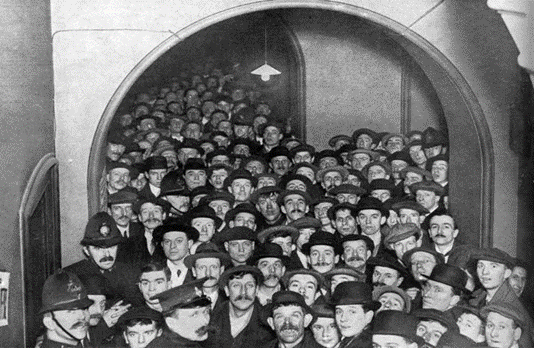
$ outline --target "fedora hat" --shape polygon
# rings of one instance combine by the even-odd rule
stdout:
[[[431,280],[448,285],[452,287],[460,290],[466,293],[470,293],[466,286],[468,279],[467,275],[461,268],[447,264],[439,264],[434,267],[430,276],[426,277],[429,280]]]

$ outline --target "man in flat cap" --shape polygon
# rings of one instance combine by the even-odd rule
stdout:
[[[349,152],[347,157],[351,168],[360,171],[371,162],[376,160],[378,156],[377,152],[367,149],[360,148]]]
[[[277,226],[283,224],[285,221],[285,217],[282,213],[281,208],[278,202],[278,197],[281,191],[277,186],[266,186],[259,189],[254,192],[251,197],[251,202],[255,204],[256,208],[262,215],[267,226]]]
[[[486,343],[489,347],[500,348],[524,348],[520,341],[522,336],[526,333],[525,319],[521,315],[521,310],[510,303],[497,301],[486,306],[481,309],[481,315],[486,319],[485,333],[486,339]]]
[[[432,174],[424,169],[417,167],[410,166],[405,168],[400,172],[400,176],[403,180],[403,194],[408,197],[414,197],[414,195],[410,189],[410,186],[416,183],[424,181],[432,181]]]
[[[281,290],[282,288],[281,280],[286,271],[286,268],[289,262],[289,257],[284,255],[282,248],[279,245],[271,243],[265,243],[255,250],[255,253],[249,261],[250,264],[255,266],[263,273],[263,281],[258,288],[257,298],[261,305],[265,305],[271,302],[273,294]]]
[[[401,201],[394,203],[391,208],[397,213],[399,222],[404,224],[407,223],[413,223],[420,227],[425,217],[423,216],[429,213],[428,210],[415,201],[409,200],[401,200]]]
[[[350,267],[344,266],[339,266],[341,267],[336,267],[324,274],[324,278],[329,285],[329,289],[330,293],[334,292],[336,287],[340,284],[347,281],[354,281],[365,282],[366,278],[365,274],[354,269]]]
[[[275,331],[277,339],[263,346],[267,348],[276,348],[281,347],[294,348],[298,347],[307,348],[318,348],[322,347],[314,340],[312,333],[307,330],[314,317],[312,309],[305,303],[303,296],[291,291],[281,291],[274,294],[272,303],[268,305],[266,309],[268,317],[267,321],[270,327]]]
[[[92,305],[93,301],[88,298],[86,289],[77,276],[73,273],[63,270],[59,270],[58,272],[48,277],[44,284],[42,291],[42,306],[40,312],[43,316],[42,321],[46,330],[44,340],[41,346],[42,348],[65,347],[82,347],[87,344],[86,339],[89,326],[89,317],[88,307]]]
[[[194,227],[199,233],[199,236],[197,240],[190,248],[190,253],[194,254],[198,246],[202,243],[211,241],[215,234],[220,228],[222,224],[222,220],[217,216],[214,210],[210,207],[206,205],[199,205],[191,210],[188,215],[189,219],[188,221],[190,226]]]
[[[325,348],[333,348],[337,347],[341,337],[339,330],[336,325],[335,318],[334,307],[327,303],[315,304],[311,307],[315,317],[310,326],[312,332],[315,340],[320,345]]]
[[[457,332],[458,328],[453,317],[450,313],[444,313],[441,311],[434,309],[419,309],[412,311],[412,315],[418,318],[417,333],[418,336],[423,338],[425,342],[432,347],[436,347],[442,336],[447,332],[453,331]]]
[[[172,288],[159,294],[154,297],[160,302],[165,324],[162,335],[154,339],[147,347],[150,348],[179,348],[183,347],[196,348],[200,348],[204,346],[200,343],[208,339],[208,325],[210,321],[210,302],[209,298],[203,295],[200,289],[203,282],[207,279],[200,279],[174,288]]]
[[[317,271],[310,269],[297,269],[286,273],[282,279],[286,289],[300,294],[304,297],[306,304],[310,306],[317,302],[318,303],[324,303],[325,299],[322,295],[322,290],[325,284],[324,277]]]
[[[417,319],[413,316],[402,312],[390,310],[386,310],[376,314],[372,334],[372,338],[373,348],[389,348],[393,347],[398,348],[419,348],[420,339],[416,334],[418,324]]]
[[[291,257],[292,253],[295,249],[297,240],[299,237],[299,230],[292,226],[279,225],[281,226],[273,226],[266,229],[258,233],[257,238],[260,243],[271,243],[279,245],[282,249],[283,255]],[[301,266],[295,265],[294,266],[294,262],[290,260],[287,269],[290,270],[296,268],[301,268]]]
[[[129,348],[145,348],[157,337],[161,336],[163,329],[163,317],[161,313],[152,309],[145,307],[136,307],[131,309],[121,317],[118,323],[121,330],[124,341]]]
[[[203,294],[211,299],[211,309],[214,310],[224,303],[228,299],[224,291],[219,285],[219,280],[222,274],[231,264],[231,260],[228,254],[221,251],[214,243],[208,242],[199,245],[195,254],[187,256],[184,260],[184,264],[191,270],[195,279],[201,279],[207,277],[207,280],[203,283],[202,290]]]
[[[342,146],[347,144],[351,144],[353,140],[352,137],[345,135],[339,134],[341,135],[336,135],[329,139],[328,144],[331,147],[335,150],[337,150],[342,147]]]
[[[127,263],[117,261],[117,255],[120,244],[124,242],[124,238],[121,235],[112,217],[104,212],[100,212],[91,217],[88,222],[85,229],[84,237],[81,242],[86,259],[77,262],[64,269],[84,278],[94,275],[103,276],[106,280],[112,295],[132,304],[140,304],[142,300],[136,288],[136,271],[135,267]]]
[[[215,327],[217,333],[213,339],[213,346],[222,348],[231,347],[256,347],[269,341],[274,338],[272,330],[263,323],[260,314],[261,310],[261,306],[256,298],[259,285],[263,282],[263,273],[257,268],[252,266],[245,265],[234,267],[224,272],[220,279],[220,284],[224,289],[229,299],[213,313],[211,324]]]
[[[400,263],[404,266],[406,266],[403,262],[403,255],[408,251],[422,245],[422,240],[423,232],[415,223],[398,223],[391,227],[389,234],[385,237],[384,242],[387,248],[394,251],[398,261]]]
[[[348,170],[342,166],[338,165],[324,168],[319,170],[316,175],[316,180],[320,183],[322,188],[327,192],[335,187],[339,186],[347,179],[348,175]]]
[[[338,286],[332,295],[330,302],[335,306],[335,312],[336,322],[342,334],[342,339],[340,348],[348,348],[371,347],[372,340],[370,326],[374,316],[375,311],[381,306],[379,302],[372,299],[372,288],[369,284],[358,282],[351,281],[342,283]]]

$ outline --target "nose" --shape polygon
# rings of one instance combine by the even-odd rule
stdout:
[[[155,289],[155,284],[153,282],[149,282],[149,291],[154,291]]]
[[[220,207],[217,207],[217,215],[222,215],[223,213],[223,211],[222,206],[218,206]]]
[[[145,343],[146,339],[144,334],[141,334],[137,337],[139,337],[138,339],[138,343]]]
[[[423,336],[423,338],[425,341],[426,342],[430,342],[431,338],[431,334],[430,332],[426,332]]]
[[[267,209],[272,209],[273,207],[273,203],[269,200],[267,200]]]
[[[238,251],[240,252],[244,252],[244,249],[243,245],[239,243],[238,246]]]
[[[301,287],[299,287],[298,291],[303,297],[305,294],[305,289],[302,285]]]
[[[201,231],[205,233],[206,231],[207,233],[207,226],[205,225],[203,225],[201,229]]]

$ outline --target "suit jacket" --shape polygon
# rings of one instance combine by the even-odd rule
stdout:
[[[249,322],[246,326],[235,338],[231,336],[230,316],[229,312],[230,301],[227,301],[220,306],[217,311],[213,312],[210,322],[211,325],[215,327],[216,333],[208,339],[213,346],[219,348],[226,348],[257,347],[276,338],[274,333],[266,323],[262,321],[261,314],[262,308],[258,301],[255,300],[252,314]]]
[[[339,346],[339,348],[372,348],[372,336],[371,332],[369,328],[365,328],[358,336],[354,337],[350,337],[344,338]]]
[[[122,299],[135,306],[143,303],[143,297],[137,286],[138,267],[118,261],[117,260],[111,270],[102,270],[91,260],[85,259],[67,267],[64,269],[82,277],[103,276],[106,280],[107,285],[115,299]]]
[[[144,228],[142,224],[138,223],[130,223],[128,230],[130,236],[124,240],[126,241],[120,245],[117,256],[117,260],[122,262],[129,263],[138,263],[137,254],[133,254],[132,251],[137,247],[132,244],[141,243],[141,240],[144,240]],[[147,252],[148,255],[148,249]]]
[[[303,269],[305,268],[300,259],[298,256],[297,251],[295,250],[293,250],[290,255],[290,259],[289,262],[286,266],[286,272],[288,272],[294,270]]]
[[[145,186],[143,188],[138,194],[139,198],[153,199],[157,198],[154,194],[150,189],[150,184],[147,182]]]
[[[169,328],[165,327],[161,336],[156,338],[148,344],[147,348],[197,348],[208,347],[200,342],[194,341],[189,340],[173,332]]]

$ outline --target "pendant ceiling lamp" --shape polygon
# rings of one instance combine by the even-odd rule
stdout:
[[[266,82],[270,80],[271,76],[275,75],[279,75],[282,73],[281,72],[271,66],[267,63],[267,28],[265,25],[264,36],[264,64],[258,68],[252,71],[251,74],[258,75],[261,77],[261,80]]]

